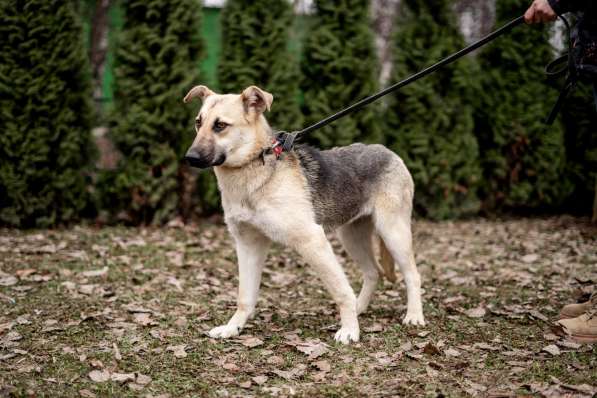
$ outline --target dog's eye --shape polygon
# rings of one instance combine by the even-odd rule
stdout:
[[[228,124],[219,120],[216,120],[214,123],[213,128],[214,132],[219,133],[221,132],[229,126]]]
[[[202,120],[200,116],[199,119],[198,117],[195,121],[195,124],[196,128],[200,128],[202,123]]]

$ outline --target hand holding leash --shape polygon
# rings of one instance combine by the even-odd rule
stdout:
[[[525,22],[528,24],[550,22],[557,20],[557,15],[547,0],[535,0],[526,12],[524,16]]]

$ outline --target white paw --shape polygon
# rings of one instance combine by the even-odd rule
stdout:
[[[359,331],[358,327],[354,328],[343,327],[335,333],[335,341],[339,342],[346,345],[352,342],[359,342]]]
[[[424,316],[423,316],[422,312],[416,312],[412,311],[414,312],[407,312],[406,316],[404,318],[402,323],[405,325],[417,325],[424,326],[425,324]]]
[[[240,328],[236,326],[226,325],[221,325],[223,326],[216,327],[212,329],[208,333],[210,337],[215,338],[221,338],[223,339],[238,336],[240,332]]]

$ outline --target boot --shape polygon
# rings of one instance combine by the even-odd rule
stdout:
[[[558,325],[562,327],[563,331],[573,339],[579,342],[586,343],[597,343],[597,292],[594,292],[591,296],[586,311],[582,314],[574,318],[562,319],[557,322]]]
[[[590,300],[583,303],[579,303],[569,304],[563,307],[559,314],[559,319],[563,319],[574,318],[579,316],[583,314],[589,310],[591,305]]]

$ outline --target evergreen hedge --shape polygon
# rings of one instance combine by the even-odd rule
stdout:
[[[365,97],[378,90],[378,60],[374,45],[374,38],[370,26],[370,2],[361,0],[345,0],[337,1],[315,0],[316,16],[311,30],[307,33],[301,65],[303,75],[302,88],[304,95],[304,111],[307,126]],[[306,139],[319,147],[329,147],[347,145],[356,142],[381,142],[382,138],[379,104],[373,104],[324,128],[311,133]]]
[[[86,186],[85,169],[90,160],[91,96],[90,78],[81,25],[72,1],[44,0],[14,1],[2,0],[0,4],[0,132],[0,223],[20,227],[45,227],[76,220],[88,206],[90,196]]]
[[[477,141],[474,134],[473,105],[478,81],[479,71],[474,59],[467,57],[399,91],[389,98],[386,116],[389,146],[402,157],[412,174],[416,184],[415,207],[420,214],[435,219],[449,218],[475,213],[479,207],[477,192],[481,173]],[[449,0],[403,0],[397,16],[393,43],[394,67],[392,75],[393,82],[399,81],[457,51],[465,46]]]
[[[218,69],[218,79],[222,93],[239,93],[251,85],[256,85],[273,94],[275,99],[271,111],[267,116],[268,120],[274,128],[289,131],[302,128],[302,116],[299,106],[299,77],[298,62],[289,49],[289,36],[293,21],[292,5],[286,0],[228,0],[222,12],[222,42],[221,57]]]
[[[115,60],[115,111],[111,120],[111,137],[123,156],[118,169],[104,174],[102,182],[103,207],[132,223],[161,223],[189,210],[189,185],[194,185],[194,178],[189,169],[180,162],[187,148],[194,138],[193,122],[195,109],[182,103],[182,99],[188,90],[200,81],[198,64],[204,53],[204,48],[200,36],[201,8],[200,3],[194,0],[131,0],[124,3],[125,21],[119,40]]]
[[[477,135],[479,142],[484,173],[483,184],[483,194],[485,198],[485,208],[489,211],[510,209],[545,210],[557,208],[571,191],[571,185],[565,174],[566,161],[563,129],[559,120],[552,126],[546,126],[543,122],[554,104],[558,93],[547,84],[544,67],[555,55],[549,41],[549,25],[534,25],[517,28],[486,47],[479,56],[483,72],[483,87],[477,112]],[[529,4],[528,0],[502,0],[497,3],[497,26],[501,26],[524,13]]]

